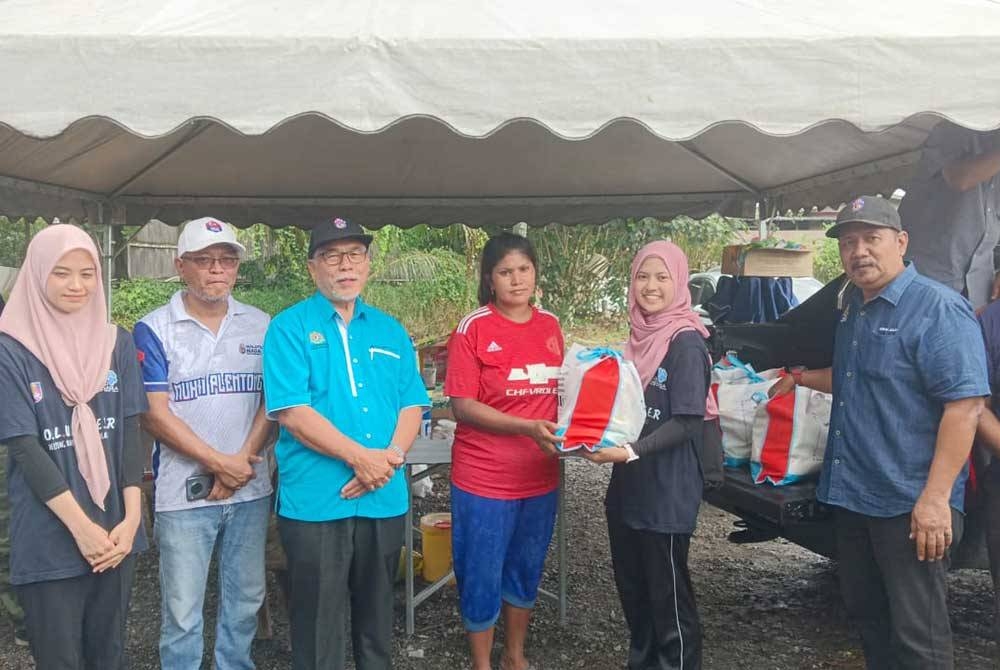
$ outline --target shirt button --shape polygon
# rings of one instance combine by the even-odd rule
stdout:
[[[359,389],[364,387],[364,384],[359,382],[357,385]]]
[[[356,364],[358,363],[358,359],[354,358],[353,357],[352,362]]]
[[[835,435],[839,437],[841,435],[841,431],[840,430],[836,430],[835,433]]]
[[[834,458],[833,462],[835,465],[839,465],[841,462],[839,458],[835,459]]]
[[[367,413],[369,411],[367,407],[362,407],[362,411],[363,413]]]
[[[864,316],[866,313],[867,312],[863,310],[859,312],[860,316]]]
[[[847,379],[848,378],[851,378],[853,375],[854,374],[850,371],[849,370],[846,374]]]
[[[372,437],[373,436],[369,433],[366,433],[365,435],[366,439],[371,439]]]
[[[845,406],[844,405],[844,401],[839,401],[838,405],[841,407]]]
[[[859,341],[856,340],[852,341],[852,346],[858,346],[858,342]]]

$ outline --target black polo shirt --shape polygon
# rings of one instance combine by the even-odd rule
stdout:
[[[0,404],[0,441],[27,435],[36,436],[63,475],[74,497],[91,520],[110,531],[124,519],[123,481],[124,419],[142,413],[148,408],[136,352],[131,335],[123,329],[119,329],[105,388],[88,403],[97,419],[106,455],[111,486],[103,511],[94,504],[78,466],[70,429],[72,410],[65,404],[46,367],[19,342],[6,334],[0,334],[0,386],[6,395]],[[16,585],[74,577],[89,573],[91,569],[68,530],[49,508],[31,491],[20,467],[8,456],[8,487],[11,510],[10,534],[11,540],[11,583]],[[147,545],[144,529],[140,526],[133,544],[133,553],[145,550]]]
[[[698,459],[703,431],[698,430],[695,437],[686,443],[647,455],[634,462],[615,464],[605,502],[609,517],[631,528],[663,533],[690,534],[694,531],[701,498],[703,482]],[[645,389],[647,416],[640,438],[650,435],[675,415],[704,416],[710,376],[709,359],[703,338],[696,331],[684,331],[676,336],[656,373]]]

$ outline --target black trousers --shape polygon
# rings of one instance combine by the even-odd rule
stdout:
[[[354,518],[325,522],[302,522],[278,516],[278,527],[288,564],[292,666],[294,670],[342,670],[345,666],[347,617],[350,611],[352,650],[357,670],[390,670],[393,620],[393,588],[403,541],[405,516],[382,519]]]
[[[631,637],[627,666],[628,670],[699,670],[702,658],[702,630],[688,568],[689,534],[667,534],[631,529],[609,513],[608,523],[611,554],[617,589]]]
[[[125,628],[136,564],[136,555],[130,555],[117,568],[98,574],[89,574],[72,578],[39,582],[16,587],[17,596],[24,610],[31,651],[38,670],[121,670],[125,665]]]
[[[868,670],[952,670],[954,666],[952,637],[947,606],[947,581],[948,559],[933,562],[917,560],[914,542],[910,538],[910,514],[887,518],[870,517],[837,508],[834,519],[838,553],[840,583],[848,614],[861,636]],[[961,539],[964,517],[952,509],[953,542],[957,544]]]
[[[993,630],[996,641],[1000,645],[1000,459],[994,458],[980,480],[984,506],[983,511],[985,515],[986,538],[990,567],[994,588],[994,615]]]

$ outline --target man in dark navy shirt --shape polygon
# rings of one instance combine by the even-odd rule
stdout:
[[[774,394],[786,392],[796,383],[834,394],[827,449],[816,497],[834,508],[841,586],[848,612],[861,633],[868,668],[954,668],[952,641],[946,598],[947,549],[961,538],[966,464],[988,387],[982,336],[968,300],[945,286],[920,275],[914,265],[904,263],[908,239],[892,206],[880,197],[862,196],[845,206],[827,235],[838,239],[842,264],[854,286],[836,332],[833,368],[795,372],[775,385]]]

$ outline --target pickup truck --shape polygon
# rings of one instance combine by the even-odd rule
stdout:
[[[714,359],[719,360],[726,352],[732,352],[758,370],[800,365],[810,368],[828,367],[832,362],[833,341],[843,302],[843,296],[854,287],[841,275],[797,307],[784,314],[778,321],[764,324],[720,324],[713,326],[709,343]],[[738,517],[737,528],[730,536],[731,541],[742,543],[764,541],[781,536],[818,554],[836,559],[836,553],[830,510],[815,498],[816,482],[810,481],[780,487],[754,484],[747,470],[727,468],[725,484],[705,495],[705,501]],[[972,567],[988,569],[981,515],[973,508],[967,510],[965,530],[962,541],[952,552],[952,568]]]

